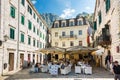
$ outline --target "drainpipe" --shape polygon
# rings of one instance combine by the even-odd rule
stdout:
[[[17,40],[18,38],[17,43],[17,61],[16,65],[18,66],[16,66],[19,70],[19,58],[20,60],[19,56],[20,58],[19,53],[19,36],[20,30],[19,32],[20,23],[20,19],[19,21],[20,17],[19,19],[20,15],[20,0],[18,0],[18,28],[17,32],[18,30]]]

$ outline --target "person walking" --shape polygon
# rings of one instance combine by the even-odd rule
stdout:
[[[118,61],[115,61],[114,64],[113,69],[114,79],[116,80],[120,80],[120,64],[119,66]]]
[[[110,65],[112,62],[112,57],[110,51],[108,51],[108,54],[105,59],[105,63],[107,70],[110,70]]]

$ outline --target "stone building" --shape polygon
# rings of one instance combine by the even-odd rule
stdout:
[[[94,47],[99,47],[100,49],[104,49],[102,56],[99,57],[101,62],[101,66],[104,66],[105,68],[105,58],[109,51],[110,51],[113,59],[110,61],[113,61],[118,60],[120,63],[120,41],[119,41],[120,39],[119,35],[120,31],[120,1],[118,0],[96,0],[96,2],[94,14],[94,32],[95,30],[94,37]]]
[[[54,46],[64,48],[68,48],[74,46],[85,46],[87,47],[89,43],[88,42],[90,41],[87,41],[89,37],[88,36],[88,27],[90,27],[89,23],[88,22],[84,17],[77,17],[75,18],[68,19],[58,20],[54,21],[54,22],[51,29],[52,41],[51,45]],[[74,56],[75,57],[73,58],[78,60],[79,58],[79,54],[75,54]],[[59,59],[63,58],[63,55],[61,54],[58,55],[58,57],[56,53],[57,58]],[[65,56],[68,58],[71,56],[67,55]]]
[[[30,0],[0,0],[0,44],[1,42],[0,49],[0,74],[8,73],[10,71],[15,71],[19,70],[21,66],[26,67],[27,67],[29,62],[32,63],[41,62],[39,61],[43,60],[41,56],[43,55],[41,54],[36,54],[36,52],[35,51],[46,46],[46,41],[47,25],[45,22],[34,7]]]

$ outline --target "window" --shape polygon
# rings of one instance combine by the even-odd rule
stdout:
[[[24,21],[24,17],[25,16],[21,15],[21,24],[24,25],[25,19]]]
[[[65,36],[65,32],[62,32],[62,36]]]
[[[82,21],[80,19],[78,22],[79,27],[80,26],[82,25]]]
[[[34,25],[33,31],[35,34],[36,30],[35,27]]]
[[[39,41],[37,39],[37,49],[39,46]]]
[[[36,19],[36,14],[34,12],[34,19]]]
[[[62,27],[65,27],[65,22],[62,22]]]
[[[73,31],[70,31],[70,36],[73,36],[74,35]]]
[[[11,39],[15,39],[15,30],[12,28],[10,28],[10,37]]]
[[[40,42],[40,48],[42,48],[42,42]]]
[[[70,26],[74,26],[74,22],[72,20],[70,23]]]
[[[62,42],[62,47],[65,47],[65,42]]]
[[[12,18],[15,18],[15,7],[11,6],[11,10],[10,13]]]
[[[105,0],[106,8],[106,13],[109,11],[110,7],[110,0]]]
[[[34,38],[33,40],[33,45],[35,48],[35,42],[36,42]]]
[[[43,35],[43,41],[44,39],[44,33]]]
[[[39,29],[37,29],[37,35],[39,35]]]
[[[57,47],[58,46],[58,42],[55,42],[55,46]]]
[[[79,46],[82,46],[82,41],[79,41]]]
[[[82,30],[79,30],[79,35],[82,35]]]
[[[55,32],[55,37],[58,37],[58,32]]]
[[[31,43],[31,38],[32,37],[28,36],[28,45],[32,44]]]
[[[94,25],[94,30],[97,30],[97,24],[95,20]]]
[[[39,18],[37,18],[37,23],[39,23]]]
[[[25,34],[21,33],[21,42],[25,43],[24,42],[24,35]]]
[[[55,28],[58,28],[58,23],[55,23]]]
[[[100,11],[98,16],[99,18],[99,25],[102,21],[101,11]]]
[[[32,23],[29,19],[28,21],[28,29],[31,30],[32,28]]]
[[[40,36],[42,39],[42,32],[40,32]]]
[[[40,26],[42,26],[42,22],[40,22]]]
[[[70,46],[74,46],[74,45],[73,41],[70,41]]]
[[[21,3],[24,7],[25,4],[25,0],[21,0]]]
[[[32,16],[32,10],[30,6],[28,4],[28,11]]]

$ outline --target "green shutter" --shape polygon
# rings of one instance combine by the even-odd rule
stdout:
[[[12,39],[16,38],[13,36],[15,36],[15,32],[14,29],[10,28],[10,38]]]
[[[24,24],[24,20],[25,22],[24,17],[22,14],[21,19],[21,24],[25,25]]]
[[[24,35],[25,34],[21,33],[21,42],[24,42]]]
[[[25,0],[21,0],[21,3],[24,7],[25,4]]]
[[[31,21],[28,20],[28,27],[30,31],[32,29],[32,25]]]
[[[30,46],[31,42],[31,39],[28,35],[28,43]]]
[[[33,41],[33,46],[35,46],[35,38]]]
[[[12,18],[15,18],[15,9],[12,5],[11,8],[11,12],[10,13]]]
[[[101,11],[99,14],[99,25],[102,21]]]
[[[106,11],[107,13],[110,8],[110,0],[106,0]]]
[[[97,24],[95,20],[94,25],[94,30],[97,30]]]

